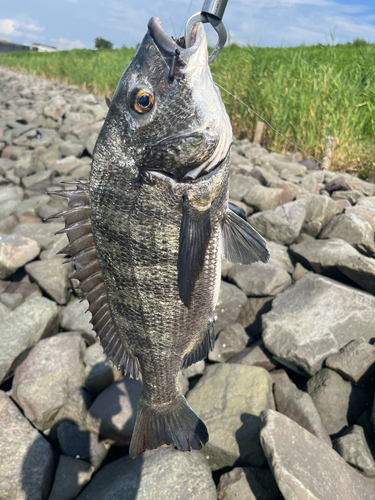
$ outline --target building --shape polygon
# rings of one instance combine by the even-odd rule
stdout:
[[[16,51],[30,51],[30,45],[28,44],[19,44],[13,43],[8,39],[0,38],[0,53],[6,53]],[[36,49],[31,49],[34,50],[38,50]]]
[[[37,43],[32,43],[31,46],[31,50],[36,50],[39,52],[50,52],[57,51],[57,48],[55,47]]]

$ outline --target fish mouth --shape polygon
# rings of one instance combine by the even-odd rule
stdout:
[[[205,35],[204,28],[202,23],[197,23],[192,26],[190,37],[191,43],[189,47],[185,47],[181,46],[180,41],[177,41],[172,38],[166,33],[161,24],[160,18],[152,17],[148,24],[149,33],[159,51],[164,58],[168,66],[171,66],[173,58],[176,53],[176,48],[179,52],[179,55],[177,65],[183,66],[187,65],[188,61],[192,54],[196,52],[205,40]]]

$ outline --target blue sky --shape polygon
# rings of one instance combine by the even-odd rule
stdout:
[[[146,31],[149,18],[154,15],[160,17],[165,28],[169,33],[173,34],[172,21],[175,31],[179,35],[188,11],[190,0],[145,0],[141,1],[129,0],[28,0],[0,0],[0,37],[8,38],[17,43],[39,42],[56,46],[60,49],[67,48],[93,48],[95,37],[100,36],[111,41],[117,46],[125,45],[133,46],[141,40]],[[229,0],[224,20],[232,41],[241,44],[255,44],[263,46],[282,46],[323,43],[331,42],[331,35],[335,34],[335,41],[345,42],[360,37],[375,43],[375,4],[374,0],[285,0]],[[201,9],[203,0],[192,0],[189,15]],[[212,44],[217,39],[210,33]]]

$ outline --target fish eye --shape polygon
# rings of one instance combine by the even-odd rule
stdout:
[[[141,114],[147,113],[153,107],[154,101],[154,95],[152,91],[147,87],[143,86],[139,86],[132,90],[130,97],[130,104],[132,108],[137,112]]]

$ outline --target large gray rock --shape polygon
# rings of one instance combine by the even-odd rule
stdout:
[[[256,337],[260,335],[262,331],[262,315],[271,310],[272,305],[273,295],[268,297],[250,297],[242,308],[237,320],[247,331],[251,336]]]
[[[80,299],[75,299],[68,304],[64,309],[61,315],[61,325],[64,330],[69,331],[79,331],[91,345],[96,341],[96,335],[94,331],[90,322],[91,316],[91,312],[86,312],[89,306],[87,301],[80,302]]]
[[[351,340],[361,336],[368,341],[373,337],[373,326],[375,319],[375,298],[368,294],[338,283],[328,278],[319,275],[308,273],[274,299],[271,311],[263,315],[262,319],[263,327],[263,338],[266,348],[280,359],[291,363],[312,375],[320,369],[325,358],[335,353]]]
[[[209,352],[208,359],[212,361],[220,362],[224,362],[226,361],[239,352],[246,346],[250,339],[243,326],[238,323],[231,324],[222,330],[216,338],[214,350]]]
[[[112,384],[99,395],[91,406],[87,418],[86,427],[89,431],[99,435],[107,441],[113,443],[120,445],[129,445],[135,423],[137,408],[142,388],[142,383],[138,380],[122,377]]]
[[[56,237],[55,234],[56,232],[64,227],[64,223],[63,222],[43,224],[30,223],[26,222],[18,225],[14,230],[13,234],[19,234],[23,236],[31,238],[37,241],[42,248],[46,249],[55,242]]]
[[[372,345],[360,339],[351,341],[343,347],[340,350],[337,354],[330,355],[325,361],[325,366],[336,371],[344,378],[355,383],[357,383],[363,376],[367,374],[375,368],[375,347]]]
[[[100,466],[108,453],[108,448],[103,443],[98,436],[93,434],[69,421],[62,421],[57,428],[57,437],[61,452],[65,455],[70,457],[79,459],[89,463],[97,470]]]
[[[73,271],[73,267],[71,264],[67,265],[62,265],[61,259],[57,258],[54,259],[37,261],[29,263],[25,268],[31,279],[36,282],[41,289],[51,298],[59,304],[66,304],[70,290],[70,284],[68,280],[69,274]]]
[[[246,204],[253,208],[254,210],[259,211],[274,210],[282,202],[282,198],[283,192],[281,189],[269,188],[259,184],[253,186],[243,198]]]
[[[289,245],[295,241],[299,235],[305,218],[306,212],[304,199],[286,203],[277,207],[275,211],[267,211],[251,215],[248,219],[249,223],[263,236],[268,240],[284,245]]]
[[[362,388],[356,386],[352,386],[350,382],[345,381],[339,374],[329,368],[324,368],[307,381],[307,392],[311,397],[318,411],[322,421],[329,434],[335,436],[342,431],[349,425],[353,424],[365,409],[366,403],[366,396]]]
[[[13,370],[20,364],[27,354],[30,349],[42,338],[55,334],[58,330],[58,311],[55,303],[43,297],[32,297],[14,310],[3,319],[0,331],[0,342],[1,346],[0,355],[0,381],[3,381],[7,376],[12,374]]]
[[[26,359],[16,370],[13,382],[13,396],[24,411],[26,417],[40,430],[44,430],[50,427],[58,412],[70,395],[83,385],[85,378],[83,359],[83,354],[85,347],[84,342],[79,334],[72,332],[59,334],[47,339],[41,340],[38,344],[30,353]]]
[[[322,421],[310,395],[307,393],[297,388],[293,382],[289,380],[290,381],[282,381],[274,383],[274,393],[277,412],[278,411],[289,417],[318,438],[321,439],[331,446],[331,441],[327,431],[323,425]]]
[[[371,204],[368,206],[360,204],[361,200],[353,207],[346,208],[345,213],[352,213],[360,217],[369,223],[375,232],[375,206],[374,202],[367,199],[364,200]]]
[[[269,371],[274,369],[276,365],[272,360],[269,352],[265,348],[262,340],[260,339],[233,356],[228,361],[229,363],[233,363],[251,366],[256,366],[261,367]]]
[[[357,425],[354,425],[349,428],[338,438],[333,441],[333,447],[344,459],[348,463],[363,472],[368,476],[375,477],[375,463],[370,450],[367,444],[363,428]]]
[[[308,195],[301,195],[297,198],[303,199],[305,201],[306,213],[305,222],[317,221],[324,224],[334,217],[336,215],[342,213],[342,208],[334,201],[328,197],[317,195],[310,194]]]
[[[215,323],[215,331],[219,332],[224,328],[230,324],[235,323],[241,311],[247,300],[245,293],[236,286],[222,281],[221,283],[219,296],[215,311],[216,320]]]
[[[106,355],[103,351],[103,347],[97,342],[87,348],[84,357],[86,380],[85,385],[88,391],[95,396],[99,394],[104,390],[111,385],[114,380],[114,369],[117,373],[117,368],[114,368],[112,364],[108,359]]]
[[[78,496],[76,500],[135,500],[164,500],[168,498],[175,500],[216,500],[216,489],[208,466],[204,457],[198,452],[183,453],[178,450],[160,448],[156,450],[148,451],[133,461],[128,457],[117,460],[104,467],[98,472],[85,490]]]
[[[366,257],[358,253],[356,256],[351,256],[338,260],[337,265],[337,269],[354,282],[364,290],[375,295],[375,259],[370,257]]]
[[[270,253],[269,263],[280,267],[286,271],[290,274],[292,274],[294,270],[295,264],[295,258],[291,254],[288,249],[288,248],[283,245],[278,244],[271,241],[266,243]]]
[[[259,442],[259,415],[262,410],[272,407],[273,402],[272,389],[272,379],[266,370],[258,367],[224,363],[207,367],[206,372],[187,396],[188,402],[206,424],[209,434],[209,440],[202,451],[212,469],[215,470],[236,464],[261,467],[265,462]]]
[[[61,455],[60,456],[52,489],[48,500],[74,500],[85,485],[89,482],[94,471],[94,467],[88,463],[78,459]]]
[[[333,238],[339,238],[344,240],[354,246],[357,250],[366,255],[371,256],[375,255],[374,231],[369,223],[353,213],[344,213],[336,216],[332,219],[323,227],[319,237],[320,239]]]
[[[292,283],[291,277],[285,270],[278,266],[268,263],[255,262],[255,263],[248,265],[237,264],[230,269],[228,273],[228,279],[232,281],[248,296],[257,297],[276,295],[281,292]]]
[[[260,184],[257,180],[252,177],[247,176],[239,174],[231,175],[230,178],[229,197],[234,200],[238,201],[242,201],[252,187]]]
[[[375,484],[373,480],[363,477],[354,470],[333,450],[323,441],[317,438],[284,415],[274,411],[269,410],[262,415],[261,443],[271,469],[281,492],[285,500],[370,500],[374,499]]]
[[[19,269],[39,255],[40,249],[40,245],[33,239],[16,234],[2,235],[1,233],[0,238],[0,279],[6,279]]]
[[[68,399],[64,403],[56,415],[53,421],[52,428],[55,432],[57,429],[57,424],[63,421],[69,421],[74,423],[81,427],[85,427],[88,413],[88,409],[89,409],[92,403],[90,395],[84,388],[80,387],[70,394]]]
[[[280,500],[280,492],[271,472],[267,469],[251,468],[246,467],[244,468],[237,467],[231,471],[222,475],[218,487],[218,500]]]
[[[53,451],[50,445],[28,421],[13,402],[4,392],[0,390],[0,497],[5,500],[46,500],[53,480],[54,466]]]

